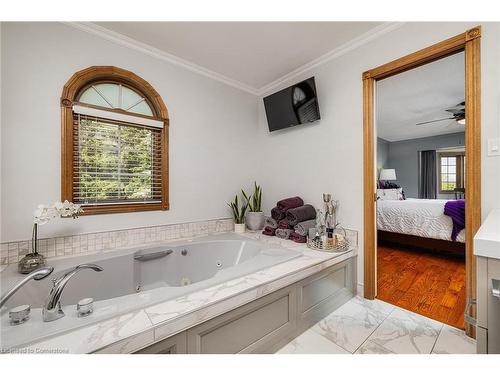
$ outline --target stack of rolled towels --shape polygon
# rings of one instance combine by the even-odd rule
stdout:
[[[305,243],[307,240],[307,235],[310,228],[315,227],[316,223],[316,209],[311,205],[307,204],[299,197],[290,197],[277,202],[276,206],[271,211],[271,216],[266,218],[265,223],[265,227],[262,233],[265,235],[274,236],[284,239],[289,239],[298,243]]]

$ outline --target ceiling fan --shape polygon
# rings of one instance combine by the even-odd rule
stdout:
[[[451,117],[444,118],[428,121],[418,123],[415,125],[423,125],[436,122],[448,120],[454,120],[458,123],[462,125],[465,125],[465,102],[461,102],[455,106],[444,110],[451,114]]]

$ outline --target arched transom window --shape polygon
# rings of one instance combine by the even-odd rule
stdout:
[[[168,209],[168,115],[165,105],[155,90],[145,81],[131,72],[113,67],[91,67],[75,74],[68,82],[63,91],[62,102],[63,119],[62,172],[62,200],[67,199],[83,205],[86,213],[105,213]]]
[[[119,83],[110,82],[94,83],[82,92],[79,97],[78,102],[110,109],[118,109],[135,114],[150,116],[154,116],[153,110],[148,103],[146,97],[142,95],[134,90]]]

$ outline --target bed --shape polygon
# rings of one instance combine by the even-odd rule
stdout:
[[[379,239],[383,241],[403,244],[417,247],[430,248],[436,250],[459,252],[463,252],[465,248],[465,230],[461,230],[458,234],[456,241],[452,241],[451,236],[453,223],[451,217],[444,215],[444,205],[449,200],[431,199],[409,199],[403,200],[377,200],[377,226]]]

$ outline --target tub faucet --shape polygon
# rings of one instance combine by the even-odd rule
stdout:
[[[32,279],[37,280],[41,280],[48,276],[53,272],[54,268],[52,267],[44,267],[39,269],[35,270],[29,274],[22,280],[11,289],[2,296],[0,300],[0,309],[20,288]]]
[[[65,316],[61,306],[61,296],[64,289],[69,280],[77,273],[82,270],[87,269],[91,269],[97,272],[103,271],[103,268],[97,265],[93,264],[81,264],[76,267],[62,276],[58,278],[53,280],[53,286],[45,303],[42,310],[43,321],[48,322],[56,320]]]

